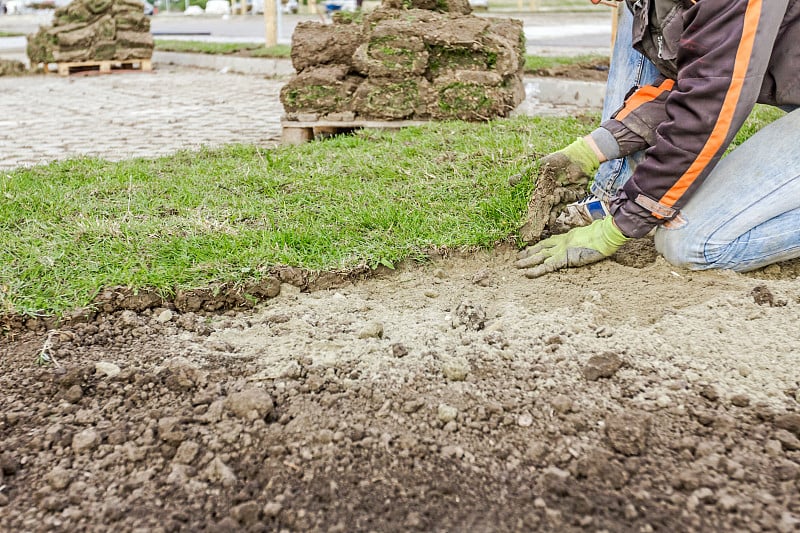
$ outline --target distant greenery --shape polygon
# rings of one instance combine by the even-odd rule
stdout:
[[[568,66],[582,64],[592,64],[603,63],[608,64],[609,58],[607,55],[599,55],[593,54],[573,56],[547,56],[525,55],[525,72],[535,72],[541,70],[564,66]]]
[[[289,45],[279,45],[281,44],[270,47],[262,46],[251,51],[251,56],[254,57],[277,58],[289,58],[291,54],[291,49]]]
[[[234,54],[247,51],[247,55],[255,57],[288,58],[291,50],[288,45],[277,45],[270,47],[255,43],[230,43],[195,41],[171,40],[163,40],[157,39],[155,42],[155,48],[162,51],[181,52],[212,54]]]
[[[759,130],[787,113],[778,108],[771,106],[757,104],[748,119],[739,131],[729,147],[726,154],[749,138]]]
[[[4,31],[0,30],[0,37],[15,37],[22,36],[26,35],[24,33],[14,32]]]

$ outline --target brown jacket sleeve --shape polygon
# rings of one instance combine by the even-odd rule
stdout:
[[[646,158],[610,204],[616,225],[629,237],[642,237],[656,225],[672,218],[700,185],[719,160],[757,101],[774,43],[790,0],[698,0],[685,12],[677,59],[678,76],[663,102],[662,121],[657,128]],[[652,107],[657,110],[657,101]]]

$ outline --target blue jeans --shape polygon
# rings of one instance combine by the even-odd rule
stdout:
[[[680,212],[685,222],[673,228],[661,226],[655,231],[655,247],[670,263],[694,270],[715,269],[729,269],[742,272],[759,268],[777,262],[800,257],[800,158],[797,151],[797,144],[800,137],[800,108],[782,117],[758,132],[723,158]]]
[[[618,8],[618,19],[617,32],[610,67],[602,115],[603,122],[622,106],[629,91],[635,87],[651,84],[659,74],[654,65],[644,56],[632,48],[632,15],[623,2]],[[630,177],[636,164],[645,154],[641,152],[624,158],[612,160],[602,164],[595,175],[590,192],[607,201]]]

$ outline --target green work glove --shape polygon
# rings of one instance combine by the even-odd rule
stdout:
[[[524,224],[520,229],[520,238],[525,242],[534,242],[539,239],[544,229],[548,226],[553,229],[556,219],[565,207],[585,196],[591,179],[600,164],[598,157],[584,138],[579,138],[568,146],[546,156],[540,160],[539,173],[532,196],[529,202]]]
[[[529,278],[535,278],[563,268],[583,266],[597,262],[610,256],[623,244],[628,240],[616,226],[611,215],[594,222],[588,226],[575,228],[565,234],[552,236],[521,252],[515,265],[518,269],[525,269],[525,276]]]
[[[584,138],[580,137],[569,145],[544,157],[541,162],[541,167],[549,167],[554,178],[559,185],[569,185],[588,181],[596,172],[600,164],[599,158]]]

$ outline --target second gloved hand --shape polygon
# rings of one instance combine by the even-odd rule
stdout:
[[[567,233],[550,237],[519,253],[515,267],[525,270],[526,277],[535,278],[563,268],[584,266],[604,259],[616,252],[618,248],[628,240],[616,226],[611,215],[595,222],[588,226],[575,228]]]

